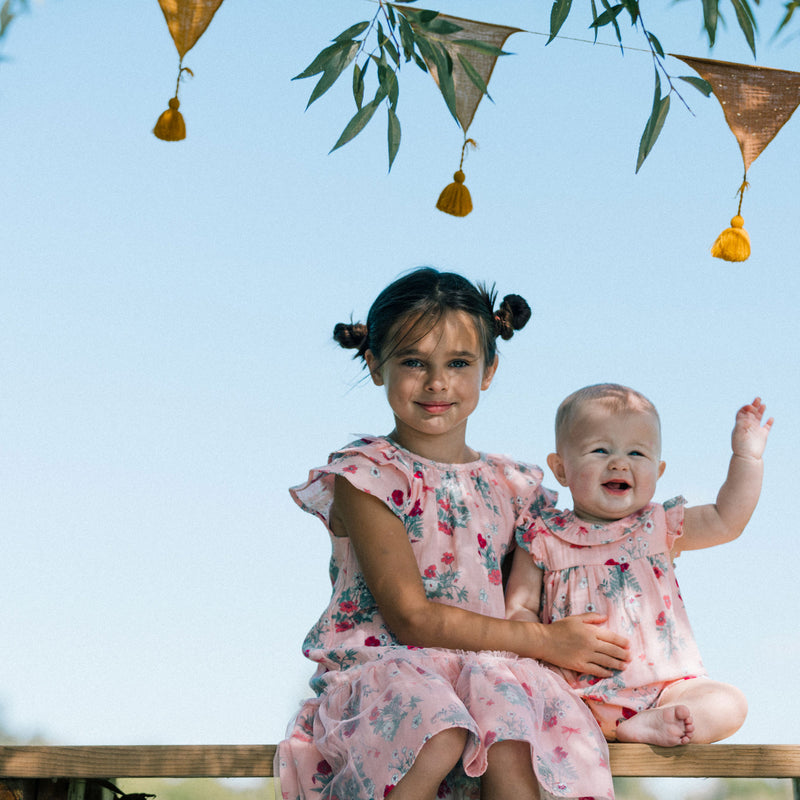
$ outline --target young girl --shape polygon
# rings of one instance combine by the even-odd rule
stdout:
[[[438,797],[477,800],[530,800],[538,796],[538,781],[556,797],[613,796],[605,742],[589,712],[558,675],[532,659],[539,657],[572,669],[607,676],[625,665],[627,640],[602,628],[600,614],[582,614],[552,626],[505,620],[500,563],[512,546],[518,521],[546,508],[553,500],[540,486],[542,473],[539,468],[475,451],[465,443],[466,422],[497,370],[496,337],[509,338],[531,315],[525,300],[511,294],[495,313],[494,296],[457,275],[424,268],[398,279],[381,293],[370,310],[366,325],[337,325],[333,337],[365,359],[374,384],[384,387],[395,425],[389,436],[366,436],[331,454],[327,465],[311,471],[308,483],[291,490],[299,505],[325,522],[332,544],[330,604],[303,643],[304,654],[319,665],[311,684],[318,696],[304,703],[275,759],[285,799],[379,800],[391,793],[392,800],[434,800]]]
[[[557,480],[572,491],[574,511],[543,509],[527,530],[516,535],[521,548],[516,551],[507,589],[507,614],[510,619],[554,622],[578,611],[591,610],[608,616],[610,626],[630,638],[632,660],[625,672],[606,677],[592,670],[559,670],[583,697],[609,740],[672,746],[689,742],[708,743],[727,737],[740,728],[746,714],[746,700],[737,688],[708,679],[693,638],[671,562],[682,551],[709,547],[736,539],[745,527],[758,501],[762,478],[762,456],[773,419],[761,424],[765,408],[759,397],[738,411],[732,437],[733,457],[715,504],[685,508],[682,496],[661,505],[651,502],[658,479],[663,473],[659,416],[651,403],[635,390],[614,384],[603,384],[580,389],[561,403],[556,416],[556,450],[546,459]]]

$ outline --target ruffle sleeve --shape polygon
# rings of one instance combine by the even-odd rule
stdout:
[[[683,496],[678,496],[665,502],[663,505],[666,520],[667,536],[667,545],[670,551],[672,551],[673,557],[677,557],[681,551],[680,542],[675,543],[683,534],[683,526],[686,501]]]
[[[308,480],[303,484],[290,488],[290,495],[303,510],[317,516],[328,526],[333,497],[335,475],[342,475],[356,488],[381,500],[398,516],[412,515],[419,506],[422,487],[422,477],[403,453],[385,439],[378,437],[363,437],[330,454],[327,465],[310,470]]]

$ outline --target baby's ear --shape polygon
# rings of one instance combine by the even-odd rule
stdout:
[[[658,472],[658,476],[656,476],[660,479],[664,472],[666,467],[666,463],[664,461],[660,461],[659,464]]]
[[[562,486],[567,486],[563,460],[557,452],[552,452],[547,457],[547,463],[557,480]]]

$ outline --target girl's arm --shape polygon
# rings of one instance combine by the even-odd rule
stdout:
[[[703,549],[730,541],[738,537],[744,529],[756,506],[760,495],[763,471],[762,457],[773,421],[772,417],[761,425],[765,410],[765,406],[758,397],[751,403],[738,410],[732,436],[732,455],[726,479],[719,491],[716,503],[686,508],[684,519],[684,534],[676,542],[676,548],[683,550]]]
[[[560,621],[565,624],[543,625],[539,623],[499,619],[429,600],[425,593],[418,566],[402,522],[380,500],[357,489],[344,478],[338,475],[335,480],[334,503],[331,515],[331,526],[334,534],[349,537],[365,579],[389,627],[402,643],[424,647],[440,647],[449,649],[509,651],[522,656],[538,658],[572,669],[604,677],[623,667],[628,658],[625,638],[599,627],[600,615],[586,614]]]

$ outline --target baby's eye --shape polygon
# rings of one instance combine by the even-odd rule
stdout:
[[[646,457],[646,454],[640,451],[636,450],[629,452],[630,457],[631,456],[638,457]]]
[[[597,447],[591,452],[601,454],[607,454],[608,452],[607,448],[601,447]]]

